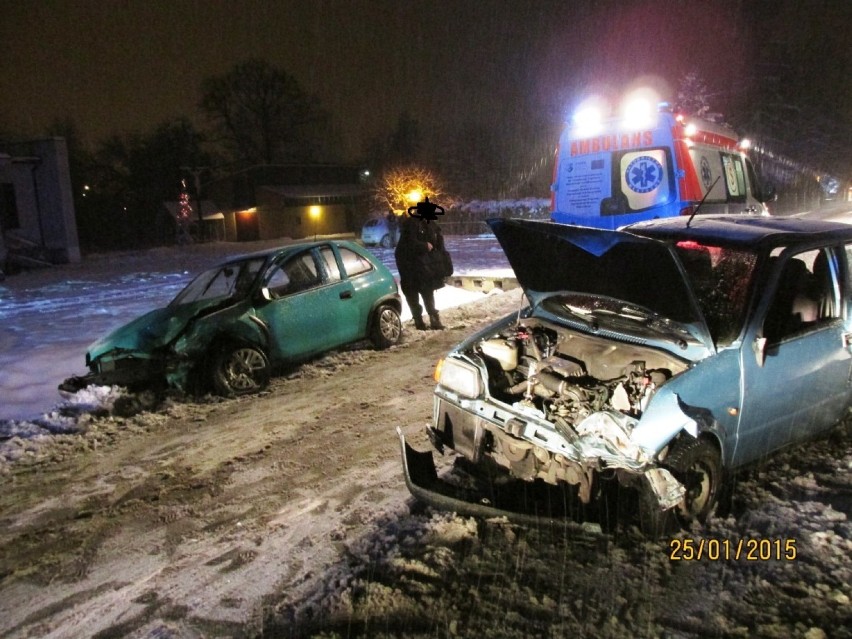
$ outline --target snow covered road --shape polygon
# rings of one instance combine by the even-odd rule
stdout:
[[[260,250],[277,244],[273,241],[246,243],[217,243],[91,256],[82,263],[15,275],[0,284],[0,420],[32,419],[52,410],[62,399],[57,389],[59,382],[72,375],[85,373],[84,356],[89,344],[113,329],[148,311],[165,305],[200,271],[228,256]],[[504,255],[494,236],[447,236],[447,245],[453,256],[457,273],[512,274]],[[480,298],[482,294],[445,287],[435,296],[439,308],[448,308]],[[372,247],[371,251],[397,275],[392,249]],[[403,320],[410,319],[410,313],[404,307]]]

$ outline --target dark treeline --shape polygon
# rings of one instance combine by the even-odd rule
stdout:
[[[634,3],[610,3],[606,22],[586,3],[588,11],[571,8],[573,38],[545,37],[509,48],[500,80],[482,85],[483,101],[434,113],[430,120],[401,106],[396,119],[387,122],[387,130],[362,141],[356,158],[340,156],[342,131],[358,130],[357,123],[335,121],[318,97],[287,71],[255,57],[238,63],[227,72],[200,80],[196,113],[158,124],[151,131],[110,137],[90,145],[75,121],[57,120],[45,133],[67,139],[80,242],[84,251],[151,246],[174,242],[174,222],[162,203],[178,201],[182,189],[198,199],[197,186],[259,164],[355,164],[369,170],[373,181],[385,171],[412,164],[430,171],[453,202],[549,197],[553,152],[569,104],[606,72],[609,83],[625,86],[635,67],[614,68],[612,61],[644,56],[669,61],[655,70],[674,78],[671,100],[697,113],[714,112],[756,143],[755,163],[780,194],[780,207],[810,207],[828,195],[825,185],[836,178],[842,189],[852,172],[852,155],[846,134],[852,127],[852,98],[847,79],[852,51],[831,28],[840,28],[848,11],[835,3],[783,3],[777,10],[770,0],[731,4],[741,20],[731,22],[730,40],[718,44],[736,51],[725,59],[743,63],[719,69],[710,53],[695,46],[694,60],[669,55],[670,48],[691,43],[687,33],[660,30],[657,39],[640,38],[636,30],[649,24],[635,19]],[[603,54],[595,59],[575,55],[577,48],[594,46]],[[707,9],[685,3],[690,21],[706,15]],[[15,139],[14,131],[2,131],[0,138]],[[663,52],[652,49],[658,41]]]

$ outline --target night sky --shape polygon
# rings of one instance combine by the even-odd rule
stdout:
[[[615,94],[640,77],[672,90],[685,71],[697,70],[714,92],[720,112],[746,90],[757,53],[765,46],[804,51],[794,75],[816,83],[826,67],[832,67],[833,85],[825,90],[845,118],[838,135],[852,135],[852,101],[849,84],[852,68],[852,48],[844,39],[852,21],[851,0],[706,0],[702,1],[646,0],[386,0],[171,0],[4,0],[0,32],[0,133],[41,133],[55,118],[71,118],[86,141],[99,141],[109,135],[149,131],[163,121],[184,115],[203,125],[197,110],[202,78],[224,73],[248,57],[259,57],[296,76],[306,91],[316,94],[342,134],[346,156],[356,153],[367,139],[389,132],[401,111],[408,110],[426,125],[451,118],[510,126],[520,103],[538,108],[550,120],[558,121],[590,82]],[[814,44],[826,55],[806,54]]]

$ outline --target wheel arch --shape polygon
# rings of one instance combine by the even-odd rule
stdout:
[[[240,324],[232,325],[217,332],[207,344],[201,356],[197,359],[193,368],[194,385],[203,389],[209,385],[209,373],[217,355],[225,347],[253,347],[261,349],[271,364],[270,352],[271,334],[266,324],[254,316],[250,316],[251,326]]]
[[[697,420],[697,436],[685,430],[681,430],[675,437],[671,439],[667,446],[667,456],[671,453],[672,449],[685,442],[696,440],[706,441],[716,449],[720,456],[721,469],[726,475],[729,464],[725,454],[724,437],[724,433],[722,427],[716,421],[707,422],[703,420]]]
[[[256,347],[262,349],[268,356],[271,339],[271,332],[265,322],[253,315],[252,315],[247,318],[251,321],[233,324],[216,333],[206,349],[208,356],[227,345]]]
[[[377,317],[377,310],[384,305],[389,305],[393,307],[398,314],[402,315],[402,305],[401,300],[398,294],[388,294],[378,299],[371,305],[367,320],[365,335],[370,335],[374,327]]]
[[[729,464],[730,459],[726,454],[725,440],[727,439],[724,427],[714,419],[707,418],[697,420],[698,430],[698,439],[706,441],[715,447],[720,456],[721,471],[724,475]]]

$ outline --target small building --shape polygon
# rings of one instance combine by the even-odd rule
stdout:
[[[342,234],[355,232],[359,223],[358,212],[367,209],[368,194],[361,182],[359,168],[336,165],[264,165],[250,168],[203,185],[204,198],[217,203],[216,210],[222,214],[225,239],[229,241],[248,241],[281,238],[301,239],[318,235]]]
[[[80,261],[81,257],[77,232],[66,141],[58,136],[42,139],[14,142],[0,141],[0,267],[28,267]]]

